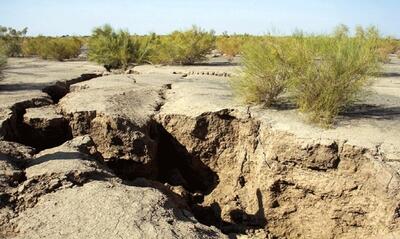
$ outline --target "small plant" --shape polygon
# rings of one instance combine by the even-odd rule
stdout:
[[[89,47],[89,51],[88,54],[89,60],[96,62],[103,65],[108,70],[121,68],[126,69],[130,63],[135,62],[135,56],[137,56],[137,52],[138,46],[131,37],[127,31],[119,30],[121,31],[116,31],[109,25],[104,25],[103,27],[99,27],[94,29],[91,37],[88,43]]]
[[[237,77],[232,78],[231,84],[235,92],[248,103],[263,103],[267,106],[271,106],[276,101],[278,96],[285,90],[287,81],[290,76],[290,68],[288,56],[290,50],[287,44],[271,39],[269,41],[257,40],[250,42],[243,48],[242,57],[242,64],[243,66],[241,74]]]
[[[20,31],[16,30],[16,29],[0,26],[0,39],[1,43],[4,47],[5,54],[8,56],[12,57],[16,57],[21,55],[21,46],[23,39],[25,36],[27,32],[27,28],[25,28]]]
[[[156,63],[169,64],[178,64],[187,65],[196,63],[205,59],[207,54],[215,47],[215,36],[213,31],[208,32],[201,29],[193,25],[192,29],[183,32],[179,31],[175,31],[170,35],[161,37],[159,43],[157,47],[157,51],[151,58],[152,62]]]

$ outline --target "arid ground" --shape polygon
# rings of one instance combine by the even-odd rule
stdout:
[[[121,74],[105,73],[103,67],[83,61],[52,62],[31,58],[10,58],[0,83],[0,238],[226,238],[400,238],[400,59],[393,57],[370,87],[365,99],[341,115],[333,127],[327,130],[308,123],[293,105],[279,105],[272,109],[265,109],[261,106],[245,106],[235,99],[229,84],[229,78],[237,74],[238,66],[220,57],[211,59],[207,64],[192,66],[173,66],[141,65]]]

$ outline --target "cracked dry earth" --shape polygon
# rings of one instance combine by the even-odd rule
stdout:
[[[386,72],[373,88],[376,92],[365,102],[360,103],[357,113],[346,113],[335,128],[326,130],[308,126],[291,110],[280,111],[241,106],[232,97],[226,75],[234,74],[235,66],[168,67],[138,66],[135,74],[102,76],[100,67],[84,62],[50,62],[33,59],[11,59],[0,87],[0,238],[344,238],[400,238],[400,215],[399,112],[395,110],[400,104],[399,85],[400,61],[385,67]],[[385,118],[369,117],[371,107],[375,114],[378,107],[386,113]],[[192,72],[217,72],[224,72],[215,74],[186,74]]]

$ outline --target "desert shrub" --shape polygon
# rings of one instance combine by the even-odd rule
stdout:
[[[386,38],[382,38],[378,28],[375,26],[371,26],[365,29],[364,29],[360,26],[359,25],[356,29],[356,38],[367,40],[370,44],[372,46],[374,46],[378,59],[379,62],[386,63],[390,62],[389,54],[391,54],[396,53],[397,49],[400,49],[397,41],[393,39],[388,37]]]
[[[336,116],[344,110],[361,96],[364,88],[369,82],[370,76],[378,71],[378,46],[374,34],[366,33],[365,37],[350,37],[341,30],[339,35],[337,30],[332,36],[306,36],[299,34],[290,38],[271,38],[267,40],[251,42],[242,51],[243,62],[242,71],[239,77],[233,78],[231,83],[235,92],[247,102],[254,103],[264,103],[268,106],[279,100],[279,96],[283,93],[298,106],[300,111],[305,113],[308,119],[318,124],[325,126],[332,124]]]
[[[47,49],[45,49],[46,55],[47,55],[52,59],[58,60],[61,61],[67,59],[75,58],[79,56],[81,47],[82,47],[82,44],[80,40],[76,38],[53,38],[55,39],[50,39],[47,46]]]
[[[288,80],[290,76],[290,71],[289,52],[290,54],[289,42],[283,42],[276,39],[269,39],[268,41],[264,40],[253,40],[244,46],[242,52],[242,70],[238,77],[232,78],[231,83],[232,86],[237,95],[241,97],[246,103],[265,103],[268,107],[275,102],[277,98],[285,89]]]
[[[12,57],[20,56],[22,52],[21,51],[21,46],[23,39],[25,36],[27,32],[27,28],[25,28],[20,31],[16,30],[16,29],[0,26],[0,39],[2,46],[3,44],[4,50],[6,55]]]
[[[134,54],[135,63],[139,64],[144,63],[152,63],[151,60],[152,60],[152,56],[156,55],[158,50],[158,46],[160,45],[160,36],[156,35],[155,33],[151,33],[151,34],[143,36],[134,36],[132,37],[134,42],[136,46],[136,50]]]
[[[169,35],[161,37],[157,46],[157,51],[151,56],[151,61],[155,63],[168,64],[181,64],[185,65],[194,63],[205,59],[207,54],[214,49],[215,45],[215,36],[213,31],[208,32],[198,27],[194,26],[189,30],[185,31],[176,31]]]
[[[22,52],[24,56],[38,56],[44,59],[52,59],[61,61],[67,59],[76,58],[80,53],[81,48],[82,44],[81,40],[75,37],[68,37],[54,38],[48,37],[41,36],[33,38],[27,38],[23,41],[22,46]]]
[[[379,41],[378,50],[379,57],[381,62],[387,63],[390,62],[389,55],[392,54],[397,54],[400,49],[400,42],[390,37],[389,37],[382,39]]]
[[[297,40],[297,46],[292,49],[294,54],[301,57],[291,64],[293,64],[293,71],[289,81],[289,87],[297,105],[299,106],[300,111],[307,113],[308,117],[311,121],[319,124],[325,126],[332,124],[336,116],[354,102],[362,95],[363,89],[368,83],[369,77],[377,71],[378,65],[378,60],[374,46],[367,40],[363,39],[351,38],[343,36],[337,36],[333,38],[319,37],[304,38]]]
[[[5,49],[4,45],[0,44],[0,75],[2,70],[3,69],[7,62],[7,58]]]
[[[216,48],[221,52],[227,56],[231,61],[236,55],[240,54],[242,48],[245,43],[249,38],[250,37],[238,35],[227,36],[229,35],[225,35],[217,38],[216,43]]]
[[[89,50],[88,54],[89,60],[96,62],[100,64],[104,65],[107,70],[121,68],[127,68],[130,63],[135,62],[135,57],[137,54],[137,50],[138,46],[131,37],[128,32],[123,30],[115,31],[112,27],[108,25],[104,25],[103,27],[99,27],[94,29],[91,37],[88,42]]]
[[[22,43],[21,52],[22,50],[22,55],[26,57],[37,56],[39,56],[39,53],[42,46],[45,45],[46,38],[42,36],[37,36],[39,37],[31,37],[25,38],[23,42]]]

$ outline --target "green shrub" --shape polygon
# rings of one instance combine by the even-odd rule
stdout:
[[[268,38],[262,41],[255,41],[247,45],[242,51],[243,61],[242,72],[240,76],[232,79],[232,85],[235,92],[247,102],[254,103],[264,103],[269,106],[278,100],[285,91],[293,102],[298,105],[300,111],[305,113],[311,121],[324,126],[332,124],[336,116],[360,97],[364,88],[369,82],[369,76],[377,72],[379,58],[377,40],[373,31],[366,32],[365,37],[351,38],[342,28],[334,32],[333,37],[323,36],[306,36],[299,34],[290,38]]]
[[[2,70],[3,69],[7,62],[7,58],[6,53],[4,46],[5,45],[0,44],[0,74]]]
[[[52,59],[61,61],[67,59],[75,58],[79,55],[81,50],[82,44],[81,40],[75,37],[71,37],[53,38],[40,36],[33,38],[27,38],[23,41],[22,46],[22,52],[24,56],[38,56],[44,59]]]
[[[23,39],[25,36],[27,32],[27,28],[25,28],[20,31],[14,29],[1,26],[0,27],[0,39],[1,43],[4,47],[5,54],[8,56],[12,57],[16,57],[21,55],[21,46]]]
[[[290,85],[290,90],[300,111],[307,113],[308,117],[311,121],[319,124],[325,126],[332,124],[336,116],[360,97],[364,87],[368,84],[369,77],[376,72],[378,67],[377,60],[378,60],[375,48],[368,40],[338,36],[334,38],[314,37],[306,39],[299,39],[298,46],[293,49],[293,53],[297,56],[296,61],[292,63],[294,65],[292,74],[289,81]]]
[[[22,43],[21,49],[22,53],[22,55],[26,57],[37,56],[39,55],[39,48],[45,44],[44,41],[45,37],[40,36],[38,37],[26,38]]]
[[[228,56],[229,60],[232,60],[236,55],[240,54],[242,48],[245,43],[249,38],[249,37],[237,35],[232,35],[234,36],[222,36],[217,38],[216,42],[216,46],[218,50],[227,56]]]
[[[160,36],[158,36],[154,33],[151,33],[151,34],[143,36],[133,36],[132,38],[135,44],[136,48],[136,50],[134,54],[135,63],[139,64],[144,63],[151,63],[152,58],[156,53],[157,55],[158,47],[160,44]]]
[[[275,102],[277,98],[285,89],[287,81],[290,75],[289,58],[288,60],[289,49],[286,43],[271,39],[267,41],[263,40],[253,40],[243,47],[242,56],[242,73],[237,77],[232,78],[231,83],[232,86],[237,95],[241,97],[246,103],[265,103],[268,107]]]
[[[213,31],[206,32],[200,28],[193,26],[190,30],[184,31],[176,31],[169,35],[160,38],[157,47],[157,51],[152,55],[151,60],[153,63],[170,64],[180,64],[184,65],[193,64],[197,62],[201,61],[205,59],[207,54],[213,50],[215,46],[215,36]]]
[[[46,54],[52,59],[58,60],[61,61],[67,59],[75,58],[79,56],[82,45],[81,41],[79,39],[75,38],[54,38],[56,39],[52,39],[48,42],[48,46],[47,52]]]
[[[382,63],[389,63],[390,61],[389,54],[397,53],[396,52],[400,46],[397,41],[391,38],[382,38],[381,36],[378,28],[374,26],[369,27],[364,30],[362,27],[358,26],[356,29],[356,38],[367,40],[374,46],[378,57],[378,61]]]
[[[88,56],[90,60],[98,63],[103,65],[108,70],[113,69],[122,68],[126,69],[130,63],[135,62],[135,56],[137,56],[137,52],[138,46],[131,37],[127,31],[118,30],[120,31],[116,32],[110,25],[104,25],[103,27],[99,27],[94,29],[91,37],[88,42],[89,48]]]

